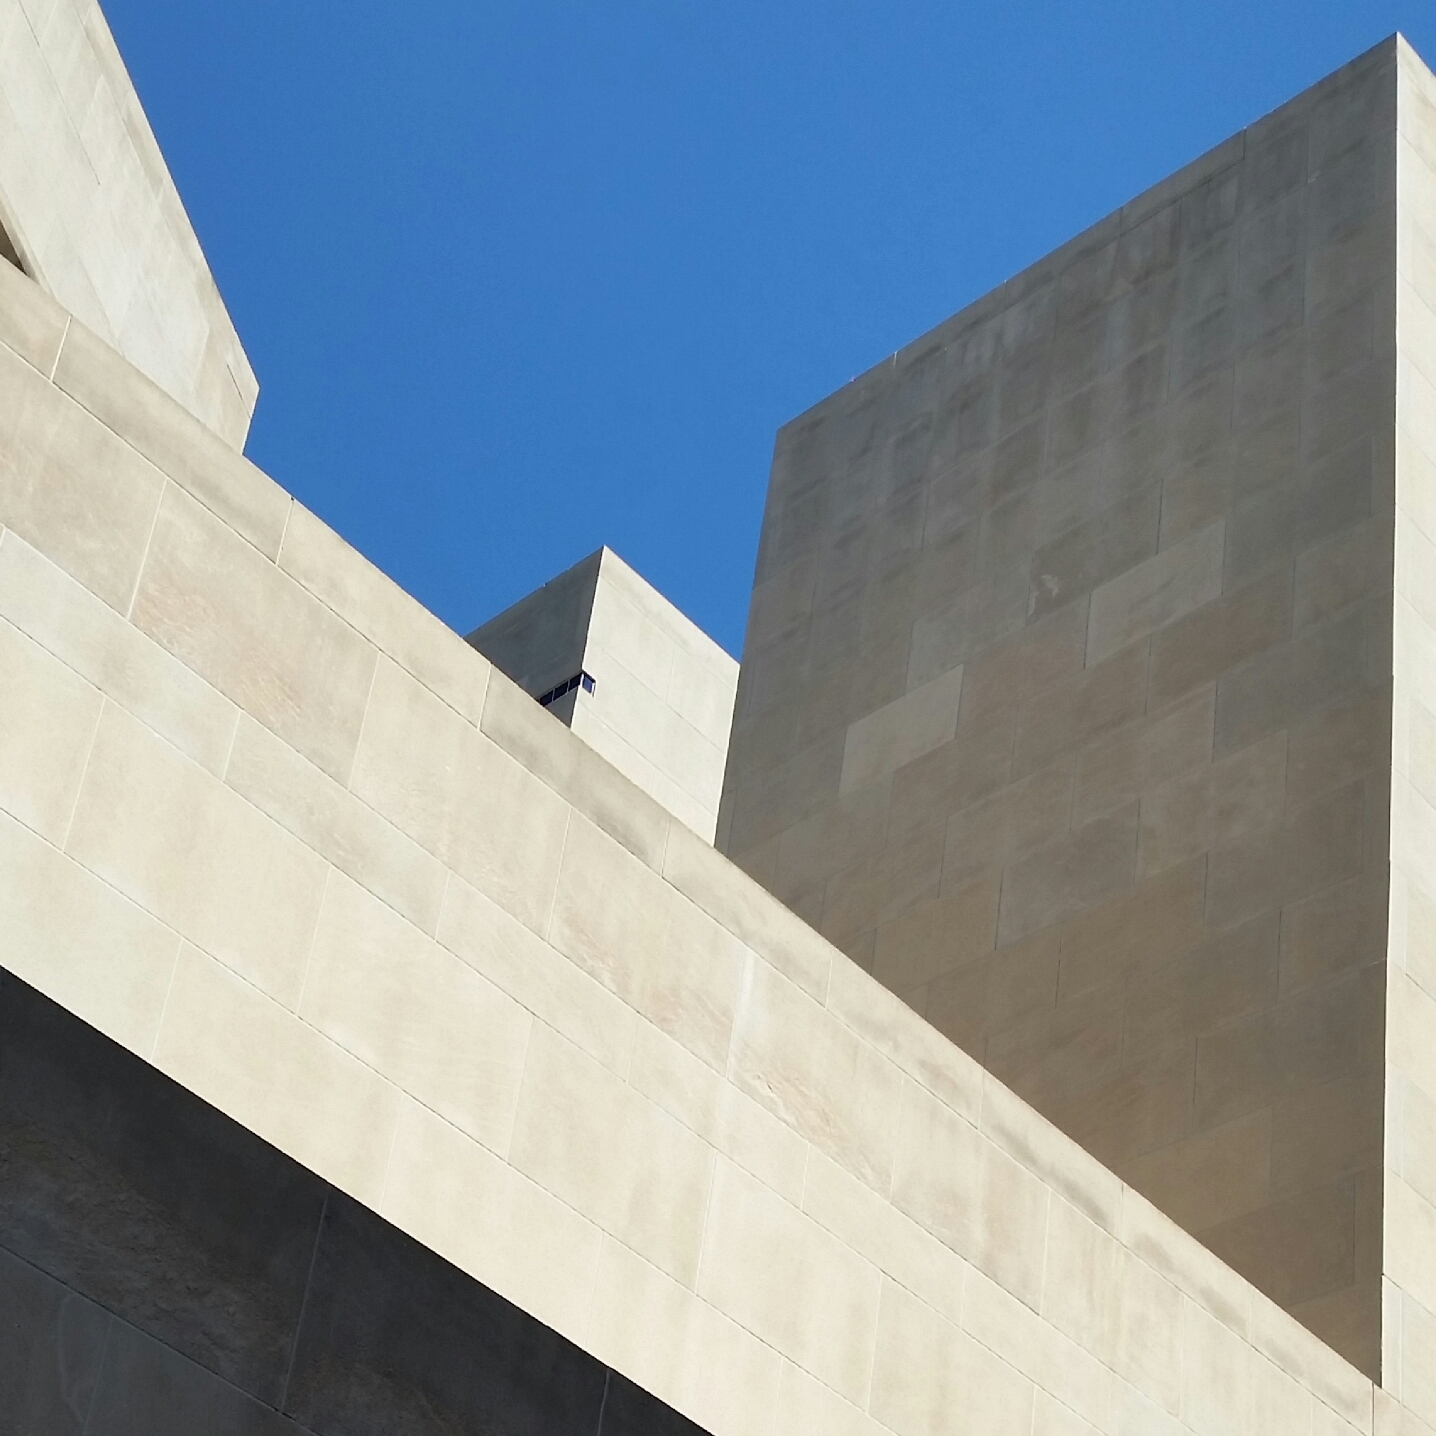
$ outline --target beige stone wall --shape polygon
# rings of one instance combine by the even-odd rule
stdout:
[[[0,0],[0,227],[10,234],[28,271],[66,308],[236,449],[242,448],[259,388],[96,0]]]
[[[875,976],[1224,1258],[1370,1372],[1378,1369],[1391,630],[1397,47],[1387,43],[1157,187],[786,427],[777,443],[742,673],[718,844]]]
[[[1436,82],[1412,52],[1402,47],[1398,142],[1398,239],[1396,503],[1391,892],[1386,1055],[1386,1209],[1383,1248],[1385,1292],[1383,1379],[1428,1421],[1436,1421]]]
[[[573,731],[708,842],[715,834],[738,678],[738,663],[609,549],[601,552],[583,666],[596,678],[595,692],[578,694],[570,721]]]
[[[720,1436],[1169,1436],[1432,1436],[1416,1420],[604,762],[256,469],[239,459],[20,276],[0,271],[0,963]]]
[[[738,678],[738,663],[616,554],[605,546],[467,635],[467,641],[535,698],[583,670],[596,681],[593,690],[579,688],[553,702],[548,710],[645,792],[707,841],[714,839]]]

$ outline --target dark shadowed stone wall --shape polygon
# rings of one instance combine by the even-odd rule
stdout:
[[[8,974],[0,972],[0,1436],[271,1436],[309,1431],[318,1436],[451,1436],[702,1436],[699,1428]]]

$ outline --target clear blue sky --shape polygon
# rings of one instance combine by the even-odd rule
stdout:
[[[1436,4],[1323,0],[1211,0],[885,4],[832,0],[630,0],[612,4],[469,0],[102,0],[262,387],[248,454],[451,625],[464,632],[606,541],[735,655],[740,651],[773,435],[777,426],[1155,181],[1397,29],[1436,62]]]

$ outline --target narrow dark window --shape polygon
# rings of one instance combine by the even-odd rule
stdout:
[[[559,698],[580,687],[586,692],[591,693],[595,692],[596,680],[583,670],[537,697],[538,704],[548,707]]]

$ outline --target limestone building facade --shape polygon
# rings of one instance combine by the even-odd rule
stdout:
[[[738,676],[738,663],[611,550],[602,548],[469,634],[466,640],[642,789],[710,843],[714,839]]]
[[[88,328],[237,450],[243,447],[259,387],[98,5],[70,0],[14,0],[0,15],[0,228],[6,236],[2,249]]]
[[[1416,854],[1430,780],[1410,770],[1428,691],[1422,583],[1429,568],[1431,318],[1436,299],[1436,88],[1419,58],[1394,41],[1262,120],[794,421],[779,434],[748,632],[720,843],[738,862],[984,1066],[1366,1371],[1380,1369],[1383,1271],[1401,1288],[1405,1237],[1391,1222],[1409,1088],[1395,1044],[1412,1008],[1403,924],[1433,883]]]
[[[747,874],[236,452],[235,434],[76,312],[79,304],[13,245],[26,267],[0,262],[0,1432],[238,1434],[501,1431],[535,1436],[1429,1436],[1436,1429],[1436,1171],[1428,873],[1429,566],[1422,550],[1432,451],[1426,322],[1431,79],[1398,40],[1318,86],[1290,111],[1319,167],[1302,182],[1303,315],[1318,271],[1347,301],[1307,324],[1296,361],[1264,330],[1271,390],[1258,427],[1280,412],[1284,384],[1321,395],[1292,470],[1291,521],[1243,522],[1236,438],[1189,482],[1187,531],[1090,578],[1073,548],[1020,627],[1046,638],[1085,608],[1081,663],[1035,668],[1025,645],[980,683],[982,643],[843,698],[836,769],[797,740],[771,762],[772,816],[756,818],[744,776],[756,762],[774,613],[800,611],[810,540],[833,548],[826,505],[890,491],[895,468],[849,464],[846,418],[830,469],[799,462],[801,421],[781,439],[738,708],[719,843],[743,857]],[[1375,1137],[1361,1100],[1330,1104],[1332,1144],[1379,1213],[1322,1316],[1120,1170],[1125,1158],[1040,1111],[1053,1089],[951,1039],[885,981],[879,918],[860,961],[819,930],[826,920],[782,864],[822,849],[800,835],[808,800],[830,808],[832,840],[882,860],[856,797],[964,737],[964,703],[1052,679],[1048,711],[1091,721],[1081,678],[1267,579],[1283,532],[1291,543],[1286,638],[1256,648],[1276,698],[1197,709],[1212,751],[1164,781],[1194,781],[1207,874],[1225,844],[1249,840],[1250,884],[1215,891],[1279,894],[1278,980],[1290,907],[1327,894],[1330,914],[1303,938],[1308,986],[1377,989]],[[1109,845],[1072,841],[1094,824],[1131,836],[1129,892],[1195,860],[1183,854],[1139,879],[1146,799],[1178,737],[1080,771],[1087,744],[1145,732],[1145,713],[1097,730],[1068,759],[1101,810],[1052,839],[1068,888],[1024,869],[990,921],[1007,948],[1060,923],[1057,1007],[1069,925],[1123,892],[1084,885]],[[1128,236],[1263,151],[1248,136],[1049,263],[1060,293],[1157,277],[1155,248]],[[1246,829],[1242,787],[1210,776],[1269,735],[1217,749],[1235,714],[1277,712],[1286,749],[1280,813]],[[1069,400],[1043,401],[1077,464],[1152,380],[1106,362]],[[1326,730],[1301,644],[1360,614],[1360,684],[1337,685]],[[849,571],[876,625],[927,612],[882,560]],[[1167,948],[1132,959],[1172,973],[1170,1023],[1193,1023],[1201,970],[1175,926]],[[104,21],[86,0],[3,0],[4,25],[76,23],[100,45]],[[1001,531],[984,486],[970,570],[999,597]],[[1063,762],[1019,704],[1012,751]],[[1152,908],[1135,903],[1106,946],[1148,942]],[[1345,449],[1369,437],[1371,488],[1364,513]],[[38,110],[18,141],[35,154],[65,154]],[[1350,864],[1348,788],[1362,791],[1361,865]],[[1289,288],[1258,286],[1271,310],[1247,295],[1241,316],[1289,310]],[[1372,1351],[1362,1281],[1378,1264],[1378,1341]],[[1039,290],[1018,280],[984,312],[1003,316]],[[1342,885],[1388,891],[1368,922]],[[1291,1272],[1313,1269],[1294,1223],[1285,1231]],[[909,529],[859,523],[873,552]],[[1172,407],[1164,464],[1195,407]],[[1294,1029],[1279,979],[1268,1024]],[[987,826],[1002,846],[1027,831],[1016,819]],[[1252,1048],[1266,1071],[1298,1043]]]

